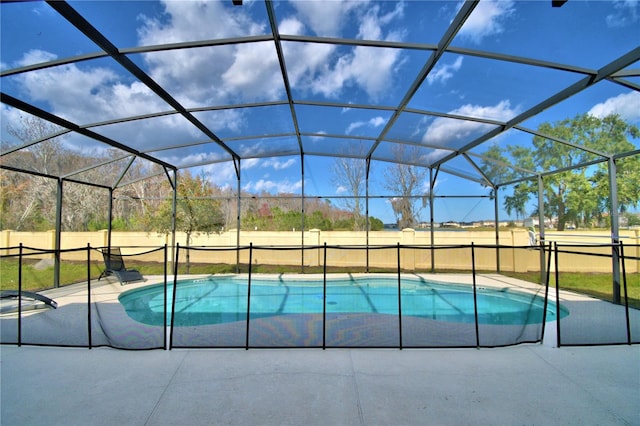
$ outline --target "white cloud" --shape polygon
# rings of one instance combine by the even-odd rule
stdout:
[[[325,138],[322,136],[310,136],[311,140],[315,142],[324,140]],[[328,133],[325,131],[318,131],[317,134],[323,135],[327,135]]]
[[[82,64],[69,64],[21,74],[15,77],[31,100],[47,102],[51,108],[51,112],[80,125],[129,116],[133,116],[166,110],[170,108],[143,84],[137,81],[128,84],[121,82],[115,72],[109,68],[80,66]],[[151,141],[157,143],[165,140],[168,145],[176,140],[192,139],[204,136],[179,115],[170,115],[153,119],[136,122],[134,132],[132,124],[116,126],[100,127],[93,129],[114,139],[123,141],[138,149],[145,150]],[[44,60],[56,59],[56,55],[41,51],[29,51],[21,61]],[[224,123],[232,126],[234,121],[228,118]]]
[[[210,182],[221,188],[235,188],[237,187],[231,184],[237,182],[235,167],[232,162],[222,162],[224,163],[219,163],[207,165],[202,168],[207,177]]]
[[[401,1],[396,2],[394,10],[391,11],[385,15],[381,15],[380,22],[384,24],[389,24],[396,19],[401,19],[404,17],[404,13],[405,3]]]
[[[287,180],[276,181],[261,179],[255,182],[250,182],[243,186],[243,190],[250,192],[265,192],[278,194],[279,193],[294,193],[301,189],[302,185],[302,181],[291,182]]]
[[[347,86],[354,85],[364,90],[371,99],[376,100],[385,93],[393,79],[394,67],[400,56],[400,51],[393,49],[382,49],[358,46],[351,53],[340,57],[332,69],[326,69],[311,82],[311,88],[314,93],[321,94],[328,98],[338,97]]]
[[[355,2],[349,1],[290,1],[291,5],[296,9],[300,16],[309,26],[316,35],[323,36],[339,36],[343,26],[348,20],[349,15],[354,9],[367,7],[368,1]],[[282,34],[290,34],[283,31]]]
[[[463,57],[459,55],[455,62],[448,64],[438,64],[427,77],[427,81],[429,85],[431,85],[437,82],[444,83],[453,77],[454,73],[458,71],[462,67]]]
[[[328,44],[312,43],[284,43],[283,48],[285,55],[285,59],[292,58],[287,63],[287,70],[291,86],[300,90],[308,89],[312,87],[313,81],[319,73],[327,72],[328,68],[327,64],[331,61],[331,57],[336,50],[336,46]],[[292,17],[283,20],[280,25],[280,32],[293,35],[299,35],[304,33],[304,23]]]
[[[434,120],[426,130],[421,141],[427,145],[435,146],[450,147],[457,142],[465,140],[482,132],[490,130],[493,126],[488,124],[472,121],[468,121],[439,117]],[[518,112],[518,108],[512,109],[508,100],[504,100],[493,106],[482,106],[467,104],[449,112],[454,115],[468,116],[478,118],[484,118],[502,121],[506,121],[515,116]]]
[[[251,169],[255,167],[259,167],[260,164],[262,160],[258,158],[247,158],[242,160],[241,165],[241,169],[245,170],[246,169]]]
[[[289,160],[283,161],[273,159],[265,160],[261,161],[260,167],[265,168],[272,168],[275,170],[281,170],[286,169],[296,164],[296,159],[290,158]]]
[[[145,62],[143,68],[186,107],[283,99],[283,83],[273,43],[264,42],[147,53],[141,56]],[[52,112],[80,124],[127,116],[167,110],[168,106],[140,82],[126,82],[112,69],[93,66],[88,62],[56,67],[16,76],[33,100],[50,102]],[[317,43],[284,43],[286,56],[296,59],[287,63],[292,87],[331,97],[339,94],[348,86],[358,86],[374,99],[384,93],[389,86],[399,59],[399,51],[395,49],[343,48],[343,56],[336,56],[337,46]],[[139,41],[141,45],[147,45],[269,33],[264,23],[252,22],[247,8],[233,8],[222,2],[197,1],[163,2],[164,15],[160,17],[140,16]],[[354,21],[360,22],[358,32],[361,37],[395,39],[400,37],[399,33],[382,29],[403,14],[403,5],[398,3],[390,13],[380,12],[381,7],[358,2],[301,4],[294,5],[301,13],[300,18],[316,26],[318,32],[335,31]],[[167,127],[176,133],[174,139],[181,140],[180,132],[186,132],[193,137],[194,129],[179,116],[169,116],[162,120],[166,124],[162,129],[144,128],[146,134],[131,136],[154,141],[156,134],[168,140]],[[236,132],[244,125],[241,113],[235,111],[222,119],[205,121],[214,132],[226,129]],[[40,50],[26,52],[20,65],[56,60],[56,55]],[[298,18],[290,17],[281,22],[281,32],[291,34],[303,34],[304,25]],[[328,15],[336,19],[331,23],[321,22]],[[318,27],[327,24],[336,29]],[[322,12],[312,11],[319,6]]]
[[[282,75],[276,55],[274,53],[273,43],[254,43],[252,44],[238,45],[234,54],[234,62],[222,75],[222,80],[225,85],[234,89],[251,97],[256,96],[272,99],[283,98],[285,94]]]
[[[363,121],[356,121],[358,122],[354,122],[350,123],[350,124],[345,131],[346,134],[351,134],[351,132],[365,125],[367,123]]]
[[[448,155],[452,152],[451,150],[441,149],[434,149],[433,151],[423,156],[419,159],[419,163],[426,164],[432,164]],[[424,187],[428,190],[428,181]],[[439,182],[440,178],[436,181]]]
[[[260,34],[265,32],[264,25],[253,22],[247,14],[240,8],[225,7],[225,3],[203,0],[180,2],[182,1],[162,1],[166,20],[162,20],[151,17],[141,16],[140,18],[144,25],[138,30],[138,37],[146,44],[156,44],[178,42],[183,42],[187,40],[202,40]]]
[[[308,90],[315,94],[320,94],[328,98],[336,98],[348,86],[360,87],[370,98],[377,100],[389,87],[393,80],[394,72],[401,59],[400,51],[396,49],[385,49],[362,46],[356,46],[335,59],[335,54],[338,50],[336,46],[313,43],[304,44],[296,43],[284,43],[285,58],[297,58],[287,64],[292,88],[303,91]],[[365,39],[392,40],[402,40],[403,32],[389,31],[385,34],[384,27],[403,14],[403,4],[399,3],[392,12],[383,15],[378,5],[369,8],[357,16],[358,26],[358,37]],[[281,31],[296,35],[302,33],[304,29],[303,23],[295,18],[289,18],[283,21]],[[333,2],[322,2],[325,4]]]
[[[83,63],[58,66],[21,74],[14,77],[28,97],[34,101],[48,102],[52,113],[81,125],[129,116],[134,116],[168,110],[169,106],[138,80],[130,83],[123,82],[113,70],[103,67],[90,67]],[[152,142],[155,146],[171,145],[181,140],[196,140],[204,138],[203,134],[178,114],[174,114],[156,118],[118,125],[93,128],[97,132],[116,140],[124,142],[140,150],[146,150]],[[237,132],[242,125],[242,115],[240,111],[220,111],[207,113],[211,127],[214,132],[224,128]],[[45,51],[31,50],[24,55],[18,63],[36,63],[56,59],[56,55]]]
[[[241,165],[242,170],[257,168],[270,168],[277,171],[286,169],[296,164],[297,160],[293,157],[283,161],[276,159],[249,158],[248,158],[242,160]]]
[[[514,2],[509,0],[504,1],[481,1],[474,10],[465,23],[459,33],[461,37],[467,38],[478,45],[485,37],[502,33],[504,30],[503,22],[514,13]]]
[[[613,4],[615,11],[612,13],[606,16],[606,22],[609,27],[623,27],[631,25],[639,21],[640,19],[640,2],[637,0],[615,0]]]
[[[640,93],[635,91],[621,94],[617,96],[610,98],[603,102],[595,105],[589,110],[588,114],[601,118],[613,114],[617,114],[627,121],[635,122],[640,121]]]
[[[206,163],[217,162],[223,159],[219,153],[205,152],[196,152],[186,155],[181,156],[175,155],[168,155],[161,152],[158,156],[159,158],[172,164],[178,165],[180,167],[188,167],[192,165],[196,165]],[[228,163],[226,162],[221,162],[220,164]],[[219,166],[210,166],[214,168]]]
[[[380,116],[378,116],[369,120],[369,124],[374,127],[379,127],[386,123],[387,120]]]
[[[378,116],[373,118],[368,121],[359,121],[350,123],[345,132],[347,134],[351,134],[351,132],[359,128],[364,126],[368,126],[374,128],[379,127],[386,123],[387,120],[380,116]]]
[[[57,59],[57,55],[52,53],[37,49],[32,49],[23,54],[23,56],[18,62],[18,66],[24,66],[51,61]]]
[[[225,103],[252,99],[272,99],[281,93],[283,87],[273,43],[253,43],[192,49],[187,49],[145,54],[144,58],[149,66],[150,74],[187,106],[198,106],[213,103]],[[161,21],[156,18],[142,17],[143,26],[138,31],[140,43],[144,45],[212,39],[261,34],[265,33],[265,26],[252,21],[242,8],[225,7],[224,2],[196,1],[168,1],[163,3],[167,20]]]
[[[348,191],[347,188],[341,185],[336,188],[336,194],[342,194],[347,192]]]
[[[118,94],[111,85],[116,82],[116,76],[114,72],[105,68],[94,68],[87,70],[81,70],[75,64],[71,64],[20,74],[16,78],[32,100],[49,102],[53,112],[59,114],[65,118],[75,122],[84,123],[94,116],[96,111],[109,112],[108,116],[113,117],[115,105],[111,105],[109,101],[117,100]],[[38,52],[41,56],[52,60],[56,56],[45,52]],[[24,62],[29,61],[26,57],[33,57],[34,51],[25,54]]]
[[[467,104],[464,105],[459,108],[450,111],[450,114],[497,120],[502,121],[506,121],[514,117],[519,112],[519,108],[511,108],[510,101],[508,100],[503,100],[494,106],[483,106]]]

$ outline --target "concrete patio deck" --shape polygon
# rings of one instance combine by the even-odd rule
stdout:
[[[104,348],[94,349],[0,346],[1,372],[1,425],[282,425],[516,425],[640,425],[640,346],[571,347],[553,348],[545,345],[529,344],[513,347],[490,349],[375,350],[369,349],[319,350],[216,350],[126,351]]]
[[[102,348],[95,349],[0,345],[0,424],[5,425],[301,425],[557,425],[640,425],[640,345],[554,348],[555,328],[548,326],[545,343],[490,349],[327,349],[187,349],[130,351]],[[597,326],[609,331],[618,329],[607,324],[607,318],[617,313],[605,304],[597,319],[583,325],[585,315],[570,315],[564,324],[594,331]],[[87,299],[82,285],[50,291],[63,307]],[[93,300],[115,301],[122,290],[151,284],[121,287],[118,283],[102,282],[96,286]],[[522,291],[540,291],[539,287],[527,288],[528,284],[499,276],[483,276],[479,280],[480,285],[515,286]],[[586,302],[565,292],[560,300],[576,314]],[[86,327],[69,320],[63,323],[70,327]],[[634,311],[633,324],[637,328],[638,320]],[[121,319],[128,320],[123,310]]]

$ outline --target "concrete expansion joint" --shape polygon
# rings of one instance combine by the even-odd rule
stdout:
[[[365,425],[364,415],[362,405],[359,389],[357,375],[355,369],[353,358],[353,351],[349,351],[349,358],[351,371],[352,373],[354,390],[357,406],[358,417],[360,425]]]

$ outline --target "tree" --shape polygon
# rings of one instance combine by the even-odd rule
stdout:
[[[546,213],[557,217],[557,228],[562,231],[568,222],[585,225],[597,220],[609,207],[608,163],[603,162],[594,167],[583,166],[579,168],[573,168],[598,158],[591,150],[610,156],[615,154],[634,150],[634,146],[628,139],[640,137],[639,127],[627,123],[616,115],[600,118],[584,114],[552,124],[546,123],[541,124],[538,129],[541,134],[561,139],[572,144],[571,146],[537,135],[533,138],[532,148],[517,146],[506,148],[513,158],[516,166],[538,172],[558,170],[568,170],[564,172],[549,174],[544,177],[544,208]],[[618,162],[618,176],[624,176],[618,179],[618,199],[622,211],[639,204],[640,200],[640,163],[638,157],[634,156]],[[512,208],[522,213],[530,197],[538,193],[537,181],[518,183],[514,190],[513,195],[505,197],[505,207],[509,213]]]
[[[32,230],[52,229],[56,222],[56,202],[58,190],[57,179],[53,177],[67,174],[101,160],[87,156],[68,147],[64,142],[64,136],[58,135],[61,129],[52,123],[30,115],[22,115],[17,122],[12,122],[7,125],[7,132],[23,143],[23,147],[3,158],[4,162],[18,168],[35,172],[31,174],[3,173],[2,192],[3,214],[13,219],[3,219],[2,227],[10,227],[17,230],[27,229]],[[95,189],[88,186],[65,181],[63,185],[63,195],[62,226],[63,230],[78,231],[87,229],[89,218],[97,218],[106,217],[103,207],[104,202],[94,195]],[[100,172],[93,170],[84,172],[84,178],[92,183]]]
[[[352,198],[345,198],[343,201],[344,207],[353,213],[353,230],[364,230],[366,226],[365,216],[364,216],[361,196],[363,196],[366,176],[366,160],[359,158],[340,157],[335,160],[332,167],[332,183],[338,188],[344,189]]]
[[[119,180],[126,164],[127,168],[126,178],[135,182],[117,191],[113,208],[113,223],[123,229],[142,229],[145,210],[157,211],[162,197],[169,193],[164,175],[148,179],[143,176],[158,174],[158,166],[141,160],[129,165],[129,160],[108,161],[122,156],[122,151],[114,148],[103,150],[83,150],[67,143],[67,136],[60,134],[61,128],[45,120],[28,115],[22,115],[19,120],[7,124],[6,131],[21,143],[16,151],[3,156],[3,163],[21,169],[37,172],[33,174],[0,170],[0,188],[1,226],[5,229],[28,230],[50,230],[56,225],[56,201],[58,189],[56,176],[70,175],[71,179],[110,186]],[[73,231],[83,231],[91,229],[103,229],[108,226],[109,212],[104,209],[108,202],[108,190],[67,180],[63,180],[62,230]],[[7,152],[13,147],[6,143]],[[103,164],[99,167],[91,168],[95,164]],[[82,173],[74,173],[83,168]]]
[[[2,188],[3,227],[19,230],[43,230],[50,229],[55,222],[55,200],[57,188],[55,180],[44,176],[36,175],[9,173],[3,171],[1,184]],[[2,158],[4,162],[26,170],[30,170],[43,174],[51,174],[58,171],[58,162],[56,158],[60,153],[62,146],[58,138],[54,138],[22,149],[13,153],[7,158]],[[52,124],[32,116],[21,115],[19,123],[8,123],[7,132],[26,145],[53,135],[60,129]]]
[[[224,224],[224,218],[220,208],[220,201],[212,199],[213,189],[210,183],[201,174],[193,178],[188,171],[180,176],[178,183],[175,229],[185,233],[187,246],[191,245],[191,236],[203,233],[208,234],[220,232]],[[172,222],[173,200],[168,198],[162,205],[158,212],[151,212],[149,220],[154,228],[163,233],[169,233],[172,229]],[[187,273],[189,273],[189,251],[187,251]]]
[[[414,198],[417,196],[422,196],[424,201],[429,194],[423,192],[424,182],[428,169],[417,166],[404,164],[397,162],[387,168],[385,176],[385,182],[384,187],[388,190],[398,195],[390,201],[400,229],[413,227],[417,224],[420,211],[424,207],[424,202],[419,202]],[[398,161],[403,158],[417,158],[418,154],[417,149],[409,149],[404,146],[400,146],[394,150],[394,155]]]
[[[501,148],[497,143],[493,143],[483,154],[482,169],[486,177],[494,184],[498,183],[506,177],[510,176],[512,172],[508,165],[508,161],[504,156]],[[491,192],[491,196],[496,196],[495,191],[492,187]]]

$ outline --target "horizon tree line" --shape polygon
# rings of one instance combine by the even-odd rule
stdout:
[[[595,158],[594,152],[613,154],[635,150],[632,140],[640,137],[640,129],[615,115],[601,118],[584,114],[554,123],[542,123],[538,129],[540,134],[563,140],[566,144],[535,135],[530,146],[491,144],[484,153],[482,167],[488,178],[500,181],[515,180],[522,176],[521,170],[540,172],[559,169],[567,171],[544,176],[544,210],[550,216],[556,217],[560,231],[568,224],[585,227],[600,225],[606,219],[609,207],[607,162],[580,168],[571,167],[589,162]],[[122,172],[121,164],[113,160],[118,154],[115,148],[87,154],[67,147],[57,126],[34,117],[24,115],[20,123],[8,123],[7,132],[25,144],[43,141],[10,153],[3,162],[35,173],[30,175],[0,168],[0,229],[39,231],[55,227],[57,181],[43,175],[66,175],[85,168],[82,178],[87,181],[114,182]],[[336,159],[331,170],[333,184],[344,189],[347,196],[332,204],[330,199],[304,198],[304,216],[300,197],[293,194],[241,193],[241,213],[240,228],[244,230],[283,230],[319,228],[325,230],[365,230],[367,221],[363,203],[366,163],[356,151]],[[112,228],[116,230],[135,230],[165,233],[171,218],[173,191],[164,173],[142,180],[145,175],[158,173],[157,166],[136,161],[128,168],[127,177],[134,182],[114,191]],[[180,172],[177,198],[177,228],[186,232],[219,232],[237,227],[238,205],[235,191],[214,185],[205,174],[192,175],[188,169]],[[383,187],[397,196],[388,198],[399,228],[414,227],[420,222],[420,213],[428,205],[429,193],[425,184],[428,169],[394,162],[385,170]],[[107,228],[108,191],[71,181],[64,181],[62,227],[66,231],[88,231]],[[616,161],[618,197],[621,213],[628,213],[640,204],[640,156],[632,155]],[[537,199],[538,184],[537,180],[524,180],[510,188],[504,197],[503,206],[508,214],[515,213],[518,219],[537,214],[537,206],[530,201]],[[393,153],[399,157],[416,155],[411,147],[401,146]],[[382,220],[370,216],[369,230],[383,229]],[[10,144],[3,143],[5,153]],[[96,164],[103,164],[100,168],[90,168]]]

